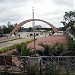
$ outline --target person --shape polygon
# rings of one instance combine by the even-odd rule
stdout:
[[[16,33],[14,32],[15,37],[16,35]]]
[[[18,35],[21,39],[20,35],[21,34]]]
[[[8,35],[5,36],[8,38]]]
[[[48,34],[51,35],[51,33]]]
[[[45,37],[46,39],[46,35],[45,33]]]

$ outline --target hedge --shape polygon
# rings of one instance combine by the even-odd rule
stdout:
[[[35,40],[32,39],[30,40],[25,42],[17,43],[14,44],[10,46],[2,48],[1,50],[0,48],[0,54],[4,52],[11,51],[9,50],[15,49],[17,44],[27,43],[27,44]]]

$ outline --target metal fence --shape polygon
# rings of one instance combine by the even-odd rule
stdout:
[[[22,72],[27,73],[28,69],[28,57],[24,56],[26,57],[20,56],[0,56],[0,71],[3,72],[17,73],[24,73]]]
[[[75,73],[75,56],[44,56],[36,57],[22,56],[4,56],[0,55],[0,72],[4,72],[17,73],[22,73],[20,74],[24,73],[25,74],[38,72],[34,75],[42,74],[41,75],[43,74],[46,75],[48,74],[48,72],[52,71],[57,72],[61,74],[73,74],[74,75]]]
[[[52,66],[53,66],[52,69],[54,67],[53,71],[54,70],[59,72],[59,74],[75,74],[75,56],[43,56],[41,57],[42,59],[42,64],[41,69],[42,67],[42,73],[43,71],[43,70],[48,73],[49,69],[52,70],[49,68]],[[50,66],[50,67],[49,67],[49,66]]]

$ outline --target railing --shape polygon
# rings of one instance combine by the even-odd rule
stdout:
[[[36,72],[37,74],[38,75],[39,71],[39,61],[40,61],[39,57],[35,57],[23,56],[14,56],[4,55],[0,55],[0,72],[4,72],[13,73],[17,73],[21,74],[19,73],[24,74],[31,74],[32,72],[32,74]]]
[[[42,58],[42,64],[41,68],[42,66],[41,70],[43,73],[43,70],[48,73],[47,71],[48,71],[50,67],[48,67],[52,65],[56,68],[54,70],[59,72],[61,74],[75,74],[75,56],[44,56],[40,57]],[[48,69],[47,70],[47,68],[48,68]]]
[[[17,73],[21,73],[22,75],[22,73],[26,74],[30,73],[34,74],[32,73],[38,72],[36,73],[37,75],[41,74],[42,75],[42,74],[47,75],[49,71],[50,72],[53,68],[54,73],[56,71],[61,74],[71,74],[75,75],[75,56],[44,56],[36,57],[22,56],[0,56],[0,72],[4,72]]]
[[[0,56],[0,71],[3,72],[17,73],[23,73],[23,72],[27,73],[28,67],[28,57],[24,56],[26,57],[20,56]]]

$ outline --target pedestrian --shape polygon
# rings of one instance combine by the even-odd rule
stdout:
[[[20,35],[21,34],[18,35],[21,39]]]

